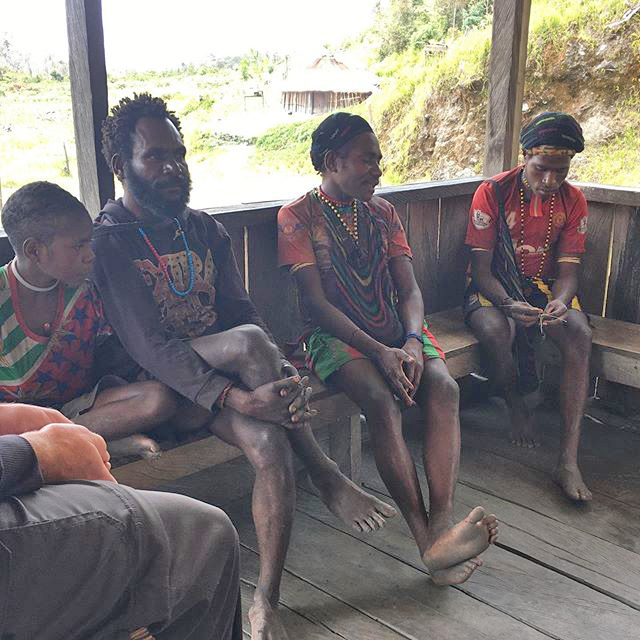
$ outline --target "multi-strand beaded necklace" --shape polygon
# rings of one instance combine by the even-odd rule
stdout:
[[[555,202],[555,193],[551,195],[550,204],[550,208],[548,216],[548,222],[542,254],[539,266],[534,279],[539,279],[543,273],[547,254],[550,248],[550,244],[553,222],[553,217]],[[523,247],[525,240],[525,192],[522,185],[519,190],[520,200],[520,232],[517,247]],[[525,272],[525,251],[520,251],[520,269],[523,276]],[[531,189],[523,169],[521,176],[522,182],[525,187]]]
[[[166,280],[171,291],[178,297],[185,297],[191,293],[195,284],[195,271],[192,253],[188,244],[187,238],[178,218],[173,218],[178,231],[181,236],[185,250],[187,258],[189,274],[189,282],[187,288],[181,291],[176,288],[175,283],[168,270],[165,262],[156,249],[142,227],[138,228],[139,234],[141,235],[158,264]]]
[[[344,217],[341,213],[336,205],[336,203],[326,196],[320,189],[316,189],[316,194],[319,200],[328,207],[333,213],[352,239],[357,244],[359,239],[358,222],[358,211],[357,200],[353,199],[351,206],[353,214],[353,220],[352,225],[349,225]]]

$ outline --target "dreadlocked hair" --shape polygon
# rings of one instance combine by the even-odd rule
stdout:
[[[139,94],[134,93],[133,98],[127,97],[122,98],[117,105],[112,108],[110,115],[106,117],[101,126],[102,136],[102,151],[108,166],[112,167],[112,158],[116,153],[125,160],[131,159],[133,146],[132,135],[139,119],[146,117],[164,119],[168,119],[176,128],[178,132],[182,135],[180,121],[173,111],[168,110],[166,102],[162,98],[153,97],[147,92]]]

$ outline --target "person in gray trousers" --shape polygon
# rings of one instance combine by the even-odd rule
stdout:
[[[51,424],[36,431],[0,436],[0,636],[1,640],[57,640],[153,638],[160,640],[240,640],[242,636],[239,601],[239,550],[237,532],[222,510],[184,496],[167,493],[139,491],[118,484],[110,472],[109,455],[103,438],[79,425]]]

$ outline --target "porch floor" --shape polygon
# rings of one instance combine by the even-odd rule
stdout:
[[[466,584],[442,589],[431,584],[401,515],[391,520],[383,530],[366,536],[354,533],[332,516],[312,493],[300,486],[292,538],[282,584],[281,601],[291,640],[517,640],[629,640],[639,638],[640,620],[640,431],[640,423],[624,422],[614,416],[604,425],[585,418],[581,460],[586,481],[595,495],[590,505],[574,505],[563,498],[549,476],[559,444],[559,419],[556,413],[538,412],[537,422],[544,439],[541,449],[519,450],[506,442],[506,411],[502,402],[492,399],[463,411],[463,453],[456,499],[456,515],[460,518],[478,503],[497,514],[501,523],[499,542],[484,555],[485,563]],[[242,590],[245,621],[258,571],[257,545],[250,509],[250,489],[254,475],[243,458],[185,478],[169,487],[223,507],[233,519],[241,538]],[[373,463],[369,448],[364,446],[364,476],[366,489],[389,499]],[[426,492],[418,435],[409,429],[408,438]]]

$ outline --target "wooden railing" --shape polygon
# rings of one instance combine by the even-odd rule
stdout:
[[[468,252],[464,244],[468,213],[473,194],[481,181],[481,177],[440,182],[414,184],[380,189],[377,193],[394,204],[405,227],[414,255],[414,270],[424,298],[427,314],[460,305],[465,286]],[[580,295],[585,311],[619,319],[640,323],[640,190],[579,183],[588,200],[590,215],[586,255],[583,261]],[[288,275],[277,269],[276,216],[282,202],[270,202],[243,206],[207,210],[224,224],[233,239],[234,249],[250,294],[276,337],[281,342],[295,338],[300,329],[294,289]]]
[[[440,182],[413,184],[379,189],[378,194],[394,204],[405,227],[414,255],[414,270],[424,297],[427,314],[460,305],[463,295],[468,254],[464,242],[468,212],[474,191],[481,182],[481,177]],[[586,311],[640,324],[640,190],[588,184],[580,184],[589,202],[590,220],[580,290],[582,303]],[[236,258],[251,296],[279,342],[295,339],[301,329],[294,287],[289,275],[277,268],[277,212],[284,202],[279,201],[206,210],[225,225],[232,239]],[[6,238],[0,238],[0,258],[4,264],[12,254]]]

